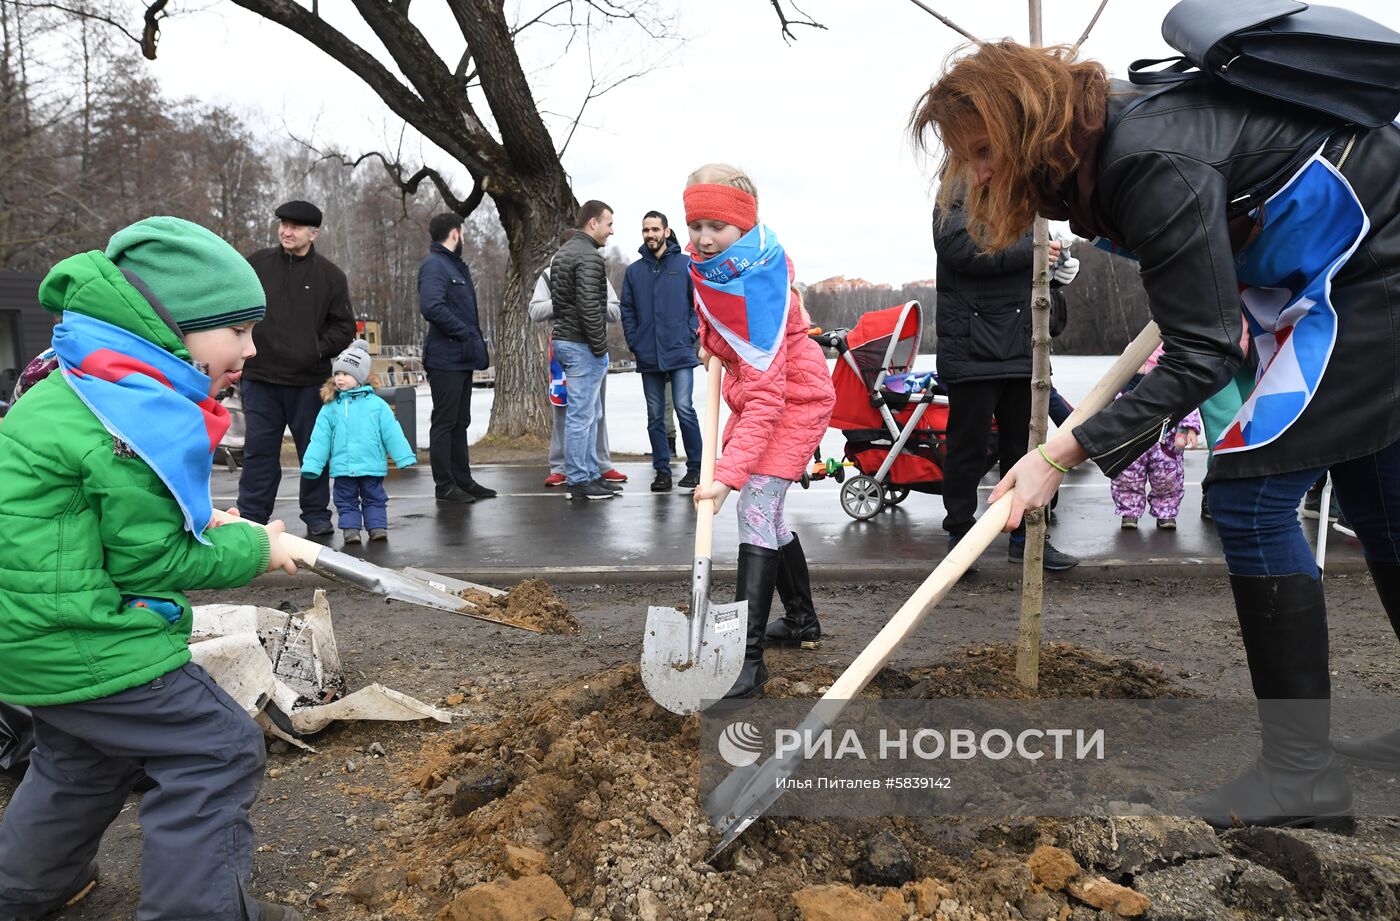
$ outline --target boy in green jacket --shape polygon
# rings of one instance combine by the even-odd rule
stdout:
[[[283,525],[210,527],[212,454],[228,425],[228,414],[212,395],[237,380],[254,347],[250,328],[264,314],[266,298],[253,270],[231,246],[196,223],[156,216],[118,231],[104,251],[78,254],[56,264],[38,289],[41,304],[64,318],[53,334],[58,369],[32,387],[0,423],[0,701],[30,707],[36,740],[29,768],[0,821],[0,921],[41,918],[87,894],[96,882],[99,840],[143,772],[155,783],[139,809],[144,835],[139,921],[287,921],[300,915],[250,898],[252,836],[248,813],[261,785],[265,756],[262,734],[249,715],[190,660],[191,609],[183,590],[238,587],[270,569],[296,570],[276,539]]]

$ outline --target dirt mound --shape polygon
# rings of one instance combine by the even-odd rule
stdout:
[[[539,579],[531,579],[520,583],[503,595],[492,595],[478,590],[468,589],[461,592],[461,596],[477,606],[484,617],[546,634],[576,635],[580,630],[579,623],[568,607],[554,592],[546,581]]]
[[[934,916],[974,921],[981,911],[998,918],[1034,887],[1025,859],[1048,834],[1036,820],[1018,820],[1012,825],[980,820],[891,818],[860,820],[764,819],[712,864],[705,861],[715,841],[697,798],[699,718],[679,719],[651,702],[634,666],[628,665],[508,702],[498,722],[441,733],[405,764],[402,793],[383,839],[322,901],[340,917],[475,918],[505,900],[511,878],[533,881],[523,888],[557,905],[557,895],[535,877],[551,878],[574,908],[573,921],[589,918],[798,918],[798,905],[846,905],[863,900],[900,918]],[[986,697],[1014,696],[1014,653],[1005,647],[986,647],[911,674],[887,669],[867,693],[871,696],[907,696],[906,692]],[[1172,690],[1160,672],[1065,646],[1046,648],[1044,693],[1065,696],[1165,695]],[[797,681],[781,675],[773,680],[774,696],[807,696],[836,676],[806,669]],[[894,879],[883,875],[891,865],[902,868]],[[851,888],[875,879],[886,885]]]

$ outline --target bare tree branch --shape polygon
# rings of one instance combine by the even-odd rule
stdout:
[[[1101,0],[1099,5],[1093,16],[1081,35],[1072,47],[1072,52],[1077,52],[1087,39],[1107,4],[1108,0]]]
[[[794,26],[804,26],[826,31],[826,26],[814,20],[797,6],[795,2],[790,3],[794,12],[799,18],[790,19],[783,8],[782,0],[769,0],[780,21],[781,31],[785,41],[789,43],[796,40],[797,36],[790,30]]]
[[[936,18],[942,23],[971,41],[980,43],[982,41],[964,29],[945,16],[937,12],[919,0],[910,0],[917,6]]]
[[[142,38],[131,32],[118,20],[86,9],[69,6],[62,3],[45,0],[38,2],[29,2],[29,0],[2,0],[20,9],[47,9],[66,14],[75,18],[99,22],[112,28],[137,45],[144,47]],[[160,0],[160,6],[164,6],[167,0]]]

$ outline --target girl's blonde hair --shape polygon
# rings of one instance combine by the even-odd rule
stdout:
[[[1109,83],[1102,65],[1093,61],[1078,62],[1072,49],[1066,46],[1035,48],[1008,41],[966,46],[954,51],[942,77],[923,94],[911,114],[908,128],[917,148],[928,151],[931,136],[942,144],[939,203],[945,209],[965,193],[964,207],[969,235],[984,248],[992,252],[1012,245],[1030,228],[1039,209],[1041,190],[1058,189],[1082,162],[1074,143],[1086,130],[1103,122]],[[996,168],[986,185],[976,185],[970,163],[954,149],[965,150],[967,139],[985,130],[988,147],[997,155]],[[974,54],[964,54],[968,47],[977,47]]]
[[[723,163],[709,163],[698,168],[689,175],[686,181],[686,187],[702,184],[726,185],[740,190],[752,196],[757,204],[758,193],[755,185],[750,177],[743,171],[731,165]]]

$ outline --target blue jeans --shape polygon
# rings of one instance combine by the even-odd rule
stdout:
[[[553,340],[554,357],[560,362],[567,377],[568,404],[565,417],[565,476],[568,485],[575,486],[598,479],[601,475],[596,456],[596,433],[599,417],[601,387],[607,368],[607,356],[595,356],[587,344],[563,340]]]
[[[703,448],[698,418],[693,406],[693,367],[662,372],[641,372],[648,417],[648,433],[653,459],[653,465],[656,470],[670,472],[670,453],[666,431],[665,390],[668,380],[672,390],[672,399],[686,453],[687,470],[699,472]]]
[[[379,476],[342,476],[334,478],[333,497],[337,510],[338,526],[343,529],[359,530],[362,526],[371,529],[387,529],[387,494],[384,488],[384,478]]]
[[[1231,574],[1249,576],[1320,575],[1298,517],[1298,507],[1305,493],[1328,469],[1323,467],[1253,478],[1219,480],[1211,483],[1207,499]],[[1400,441],[1371,455],[1330,466],[1334,492],[1346,521],[1355,531],[1368,561],[1391,564],[1400,563]]]

